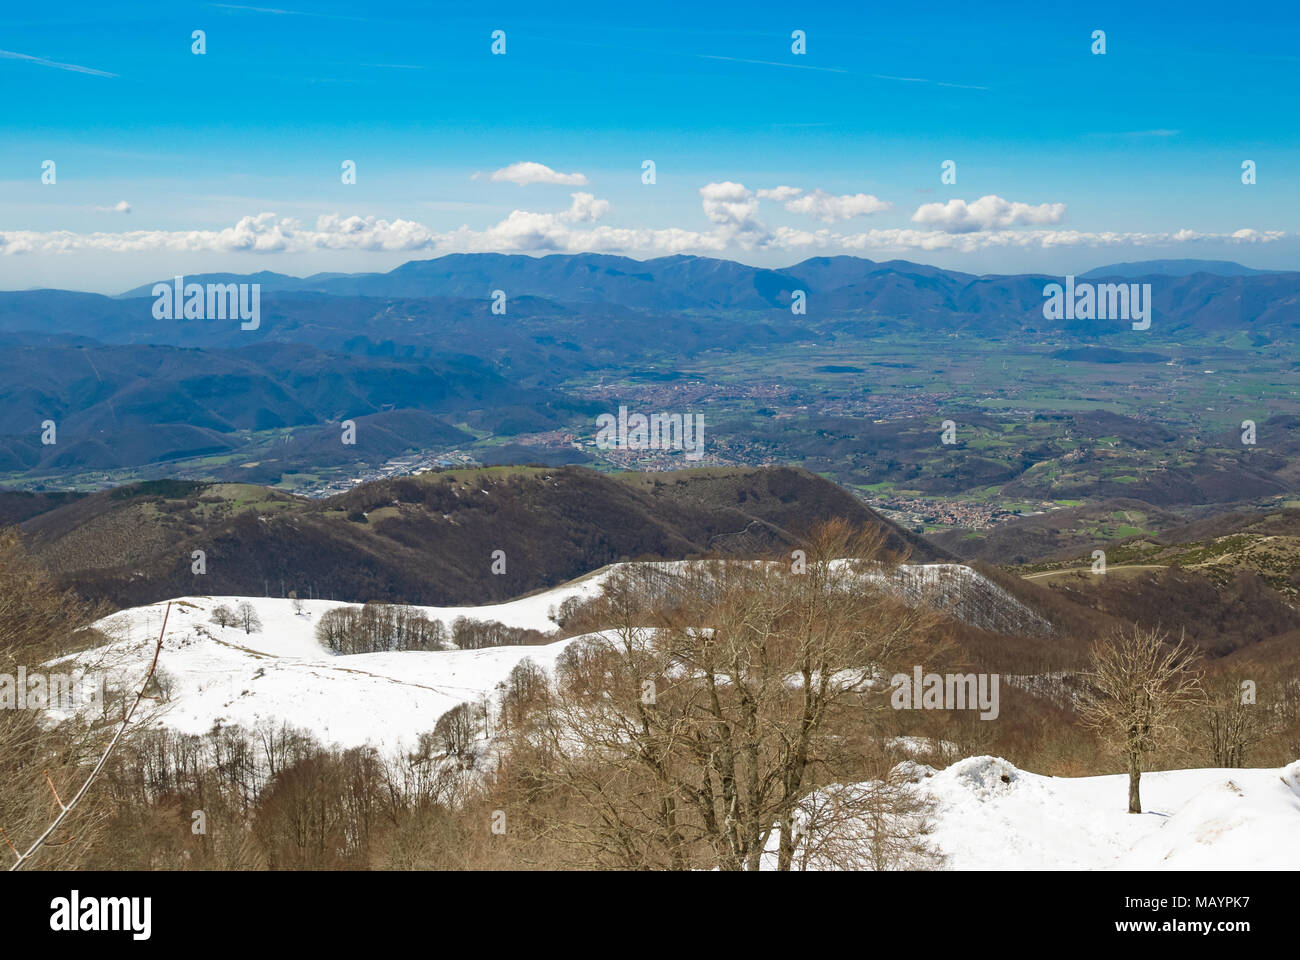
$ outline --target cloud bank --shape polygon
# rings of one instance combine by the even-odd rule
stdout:
[[[952,199],[944,203],[928,203],[919,207],[912,217],[913,222],[929,226],[948,233],[970,233],[982,231],[1003,230],[1016,226],[1057,224],[1064,218],[1066,210],[1065,203],[1045,203],[1034,206],[1020,202],[1011,202],[995,195],[988,195],[969,203],[960,199]]]
[[[721,181],[699,188],[702,212],[709,229],[617,227],[599,223],[611,210],[610,202],[587,192],[572,192],[568,208],[550,213],[517,209],[493,225],[439,230],[418,221],[333,213],[319,216],[313,224],[267,212],[243,217],[231,227],[202,230],[141,230],[82,233],[70,231],[0,231],[0,253],[5,255],[98,252],[123,253],[158,252],[270,254],[344,250],[441,254],[459,252],[598,252],[656,256],[687,253],[716,255],[731,249],[789,251],[802,254],[931,251],[973,252],[994,249],[1045,249],[1065,247],[1153,247],[1204,243],[1257,244],[1281,240],[1287,232],[1245,228],[1226,234],[1183,229],[1171,232],[1089,232],[1057,228],[1065,213],[1064,203],[1026,204],[990,195],[971,202],[960,200],[923,204],[911,217],[914,227],[879,228],[853,232],[828,228],[770,227],[760,218],[761,201],[780,203],[786,210],[830,224],[887,210],[891,205],[867,194],[841,195],[787,186],[752,190],[739,182]]]
[[[868,194],[834,195],[818,189],[806,193],[802,188],[780,186],[772,189],[761,189],[756,192],[759,197],[781,203],[787,211],[810,216],[827,223],[831,223],[891,210],[893,205]]]

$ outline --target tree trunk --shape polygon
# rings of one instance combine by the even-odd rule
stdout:
[[[791,870],[795,848],[793,832],[794,822],[793,816],[788,813],[783,813],[780,819],[779,828],[779,844],[777,870],[781,872],[787,872]]]
[[[1140,798],[1139,786],[1141,773],[1138,755],[1130,751],[1129,758],[1129,814],[1138,814],[1142,813]]]

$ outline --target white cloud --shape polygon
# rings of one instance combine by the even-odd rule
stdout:
[[[758,203],[754,192],[739,183],[728,181],[712,182],[699,189],[705,214],[711,221],[720,225],[745,225],[753,222],[758,210]]]
[[[1050,230],[998,230],[956,234],[943,231],[930,231],[902,228],[870,231],[854,235],[835,235],[819,245],[849,251],[868,250],[951,250],[964,253],[993,249],[1047,249],[1061,247],[1161,247],[1201,243],[1234,244],[1274,242],[1289,236],[1285,231],[1238,230],[1230,234],[1198,232],[1186,229],[1170,232],[1093,232]]]
[[[592,194],[584,192],[571,193],[572,202],[570,210],[560,216],[572,222],[593,222],[604,216],[610,209],[609,201],[597,198]]]
[[[740,183],[726,181],[708,183],[699,190],[705,216],[716,225],[721,233],[742,246],[748,247],[761,242],[768,232],[766,227],[758,218],[759,199],[755,193]]]
[[[769,189],[757,189],[756,197],[781,203],[787,211],[811,216],[826,223],[831,223],[890,210],[893,205],[872,195],[859,193],[852,195],[834,195],[820,189],[807,193],[801,188],[784,185]]]
[[[515,183],[519,185],[540,184],[550,184],[579,186],[588,184],[588,178],[582,173],[561,173],[541,163],[528,161],[514,163],[493,172],[489,178],[493,181],[502,181]]]
[[[756,191],[758,197],[765,199],[770,199],[780,203],[785,203],[803,193],[803,189],[790,186],[780,186],[770,189],[760,189]]]
[[[889,210],[892,205],[872,195],[862,194],[836,196],[819,189],[786,202],[785,209],[791,212],[810,215],[825,222],[830,223]]]
[[[96,212],[107,212],[130,213],[132,208],[129,202],[123,200],[112,206],[97,206],[93,208]]]
[[[934,202],[920,206],[911,218],[913,222],[932,227],[948,233],[968,233],[980,231],[1001,230],[1020,225],[1042,225],[1059,223],[1065,215],[1066,207],[1063,203],[1045,203],[1034,206],[1025,203],[1008,201],[995,195],[988,195],[969,203],[961,199],[952,199],[945,203]]]

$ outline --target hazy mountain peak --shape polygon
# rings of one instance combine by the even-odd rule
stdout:
[[[1160,259],[1112,264],[1099,267],[1081,274],[1081,278],[1111,277],[1168,276],[1187,276],[1198,273],[1206,273],[1221,276],[1237,276],[1256,275],[1277,272],[1250,268],[1231,261],[1191,259]]]

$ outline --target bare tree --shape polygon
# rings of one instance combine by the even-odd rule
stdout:
[[[241,601],[236,607],[234,612],[236,624],[244,629],[246,634],[261,631],[262,624],[255,609],[249,601]]]
[[[1244,767],[1247,749],[1261,741],[1270,734],[1274,721],[1272,713],[1256,704],[1253,698],[1245,696],[1239,683],[1233,677],[1221,677],[1212,683],[1206,683],[1206,697],[1198,711],[1200,726],[1211,765],[1218,767]]]
[[[434,734],[443,744],[448,755],[459,757],[464,757],[469,753],[477,732],[475,705],[465,702],[444,713],[435,724]]]
[[[1136,627],[1113,634],[1093,645],[1091,670],[1083,675],[1085,683],[1080,705],[1083,724],[1097,731],[1107,745],[1125,756],[1129,777],[1129,813],[1141,813],[1140,780],[1144,760],[1152,751],[1179,736],[1178,721],[1184,710],[1201,699],[1200,676],[1194,669],[1196,654],[1182,639],[1173,645],[1162,630]]]
[[[502,686],[501,699],[501,724],[507,728],[524,721],[530,711],[543,701],[547,693],[548,683],[547,673],[530,658],[525,658],[517,663]]]
[[[291,590],[288,595],[291,601],[292,610],[295,615],[302,615],[304,607],[303,602],[295,590]]]
[[[155,699],[163,703],[170,702],[175,689],[175,680],[169,671],[165,670],[162,666],[158,666],[153,672],[151,677],[146,681],[145,694],[146,698]]]
[[[440,620],[431,620],[415,608],[370,602],[361,607],[338,607],[327,611],[317,620],[316,637],[321,644],[336,653],[347,655],[388,651],[422,650],[429,651],[445,649],[447,632]]]
[[[810,794],[800,806],[793,833],[798,839],[795,869],[848,870],[939,869],[946,859],[929,838],[936,802],[901,772],[893,771],[883,779],[845,786],[837,784]]]
[[[536,825],[549,841],[569,851],[568,859],[586,865],[643,868],[757,870],[768,853],[777,870],[793,869],[797,845],[796,820],[811,791],[863,777],[848,734],[890,711],[880,678],[924,640],[936,620],[932,613],[904,603],[889,590],[889,560],[878,532],[858,532],[841,522],[826,525],[808,540],[799,563],[710,562],[674,573],[649,565],[609,578],[603,600],[604,631],[569,645],[557,662],[555,688],[535,718],[515,730],[514,761],[523,769],[520,782],[544,799],[556,792],[573,801],[563,810],[549,809]]]
[[[218,605],[212,612],[210,619],[211,622],[223,627],[231,626],[235,624],[237,619],[235,611],[226,605]]]

